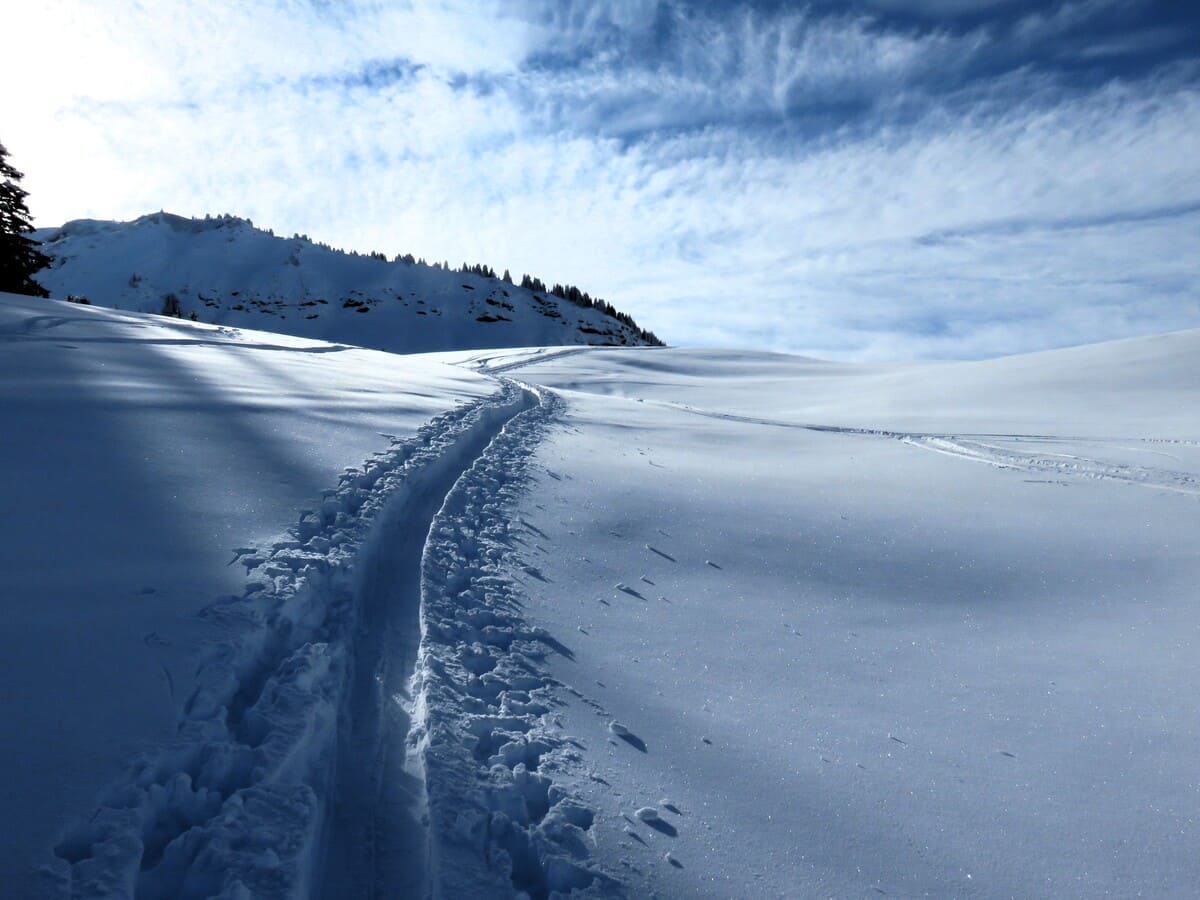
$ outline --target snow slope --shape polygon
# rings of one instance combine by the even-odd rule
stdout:
[[[594,350],[509,369],[506,375],[556,390],[567,405],[559,428],[539,447],[540,482],[516,509],[527,542],[526,615],[569,648],[549,669],[566,686],[556,739],[577,742],[581,756],[565,783],[594,814],[592,863],[622,881],[630,896],[1188,896],[1200,879],[1200,769],[1200,610],[1200,391],[1200,331],[976,363],[866,368],[754,353]]]
[[[395,356],[315,341],[24,298],[1,297],[0,382],[7,430],[0,461],[11,510],[4,537],[3,759],[0,878],[14,896],[265,897],[1018,896],[1189,895],[1200,877],[1198,619],[1194,586],[1200,573],[1200,331],[975,363],[865,368],[755,352],[549,347]]]
[[[269,331],[402,353],[551,344],[599,344],[640,345],[657,340],[627,320],[496,279],[431,266],[340,252],[299,237],[283,239],[232,216],[196,220],[159,212],[125,223],[81,219],[35,233],[54,263],[37,278],[59,300],[71,294],[85,296],[95,305],[161,313],[166,293],[177,295],[184,317],[196,314],[200,321]]]
[[[0,447],[0,478],[8,512],[0,551],[5,629],[0,630],[0,721],[4,721],[0,765],[7,774],[0,788],[0,879],[6,896],[31,896],[34,864],[52,862],[52,849],[74,819],[92,814],[100,790],[117,781],[131,755],[171,739],[192,686],[198,648],[242,628],[204,610],[223,597],[246,591],[246,567],[230,564],[235,549],[271,547],[305,507],[313,508],[342,472],[390,446],[391,437],[410,441],[431,417],[495,394],[495,382],[449,366],[309,340],[6,295],[0,299],[0,404],[6,425]]]

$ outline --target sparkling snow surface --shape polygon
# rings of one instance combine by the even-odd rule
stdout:
[[[1005,896],[1190,895],[1200,879],[1200,335],[1191,332],[986,362],[865,368],[754,353],[598,350],[512,370],[507,374],[558,390],[568,402],[563,426],[538,451],[545,475],[519,511],[537,531],[528,616],[570,647],[551,671],[578,692],[561,721],[585,745],[588,770],[576,786],[597,810],[595,862],[627,881],[632,896]]]
[[[1200,880],[1200,331],[974,363],[860,367],[765,353],[556,347],[397,356],[322,342],[5,295],[0,298],[0,466],[5,501],[0,632],[0,894],[25,897],[50,889],[140,897],[349,895],[546,896],[557,889],[591,897],[1022,896],[1191,896]]]

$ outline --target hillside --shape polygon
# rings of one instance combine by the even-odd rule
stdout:
[[[634,346],[659,344],[657,337],[639,328],[629,317],[588,300],[573,302],[542,290],[530,290],[497,278],[417,262],[340,251],[298,236],[286,240],[236,217],[191,219],[160,212],[127,223],[81,219],[35,233],[54,264],[36,276],[57,300],[82,295],[95,305],[145,312],[162,313],[167,295],[177,296],[181,316],[208,323],[256,329],[401,353],[543,345],[584,344]]]
[[[1200,879],[1200,807],[1190,779],[1200,747],[1197,511],[1200,479],[1200,330],[978,362],[860,366],[750,351],[561,347],[398,355],[271,333],[0,294],[0,488],[11,512],[0,534],[1,770],[0,869],[4,897],[275,898],[391,896],[484,898],[1190,896]]]

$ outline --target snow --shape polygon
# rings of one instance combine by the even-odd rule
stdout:
[[[198,613],[221,597],[244,591],[246,569],[230,563],[234,549],[269,546],[351,466],[390,446],[385,433],[408,439],[428,418],[495,392],[495,383],[468,372],[435,363],[295,338],[5,295],[0,300],[0,408],[4,409],[5,435],[0,445],[0,476],[8,514],[0,549],[5,621],[0,650],[0,718],[5,724],[0,757],[4,778],[0,868],[7,891],[18,897],[32,893],[31,862],[48,863],[58,835],[76,817],[90,815],[99,792],[117,779],[131,755],[170,739],[190,688],[198,649],[223,629]]]
[[[34,234],[54,263],[36,276],[55,299],[84,295],[93,305],[161,313],[167,293],[176,294],[184,317],[194,314],[203,322],[271,331],[401,353],[556,344],[644,344],[639,330],[594,308],[586,308],[494,278],[338,251],[297,235],[289,240],[253,227],[250,222],[233,217],[198,220],[158,212],[130,222],[79,220]]]
[[[543,477],[516,512],[543,535],[528,556],[545,581],[526,580],[528,618],[570,646],[550,669],[569,688],[561,729],[586,747],[586,764],[568,783],[595,812],[593,864],[621,878],[632,896],[856,896],[996,896],[1187,895],[1199,878],[1200,799],[1194,774],[1200,739],[1195,588],[1200,571],[1196,524],[1200,506],[1200,331],[979,363],[861,368],[758,353],[596,351],[510,370],[507,375],[560,391],[568,406],[561,426],[537,451]],[[666,835],[646,817],[665,792],[684,810]]]
[[[1200,331],[974,363],[855,366],[749,351],[532,346],[400,356],[296,337],[8,296],[0,298],[0,377],[7,429],[0,453],[10,514],[0,547],[4,575],[3,718],[3,833],[0,878],[13,895],[186,897],[215,896],[995,896],[1190,895],[1200,875],[1198,623],[1194,589],[1200,575]]]

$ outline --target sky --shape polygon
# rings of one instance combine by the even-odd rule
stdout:
[[[298,232],[343,248],[473,262],[571,284],[610,301],[672,344],[758,348],[858,360],[986,357],[1200,326],[1200,4],[1135,0],[865,0],[849,3],[515,0],[343,0],[41,0],[5,10],[10,87],[0,95],[0,137],[24,179],[36,225],[49,227],[74,218],[130,219],[160,209],[186,215],[234,213],[286,235]]]

